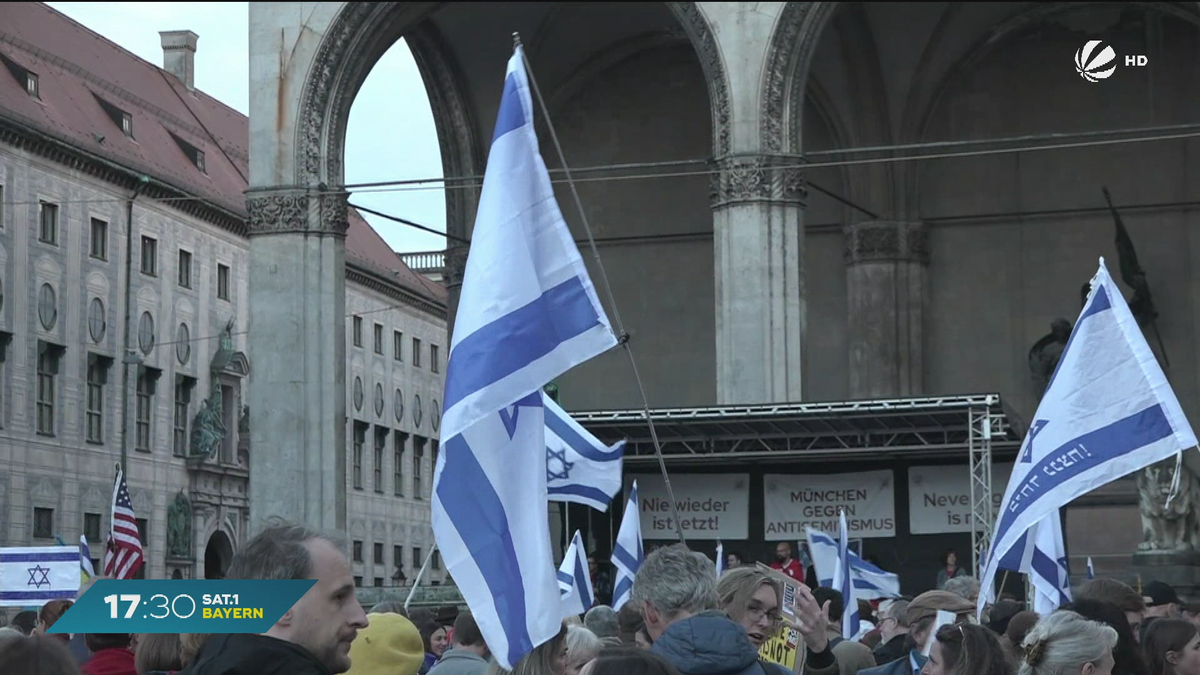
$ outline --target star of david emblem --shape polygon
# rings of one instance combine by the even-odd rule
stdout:
[[[49,568],[42,568],[39,564],[32,568],[27,568],[30,578],[26,585],[31,585],[38,589],[44,585],[50,587],[51,583],[48,579]]]
[[[1048,424],[1048,420],[1035,420],[1029,431],[1025,449],[1020,458],[1020,463],[1028,463],[1032,461],[1033,442],[1037,436],[1044,428]]]
[[[565,480],[570,478],[570,471],[575,463],[566,461],[566,449],[564,448],[556,452],[547,446],[547,481],[560,480]],[[556,463],[561,467],[561,471],[554,471],[554,465]]]

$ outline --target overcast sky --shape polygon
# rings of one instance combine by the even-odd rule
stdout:
[[[185,2],[49,2],[51,6],[140,57],[161,66],[162,58],[159,30],[191,30],[199,36],[195,68],[196,87],[241,112],[248,114],[248,3]],[[440,177],[442,170],[436,132],[425,89],[407,46],[401,40],[375,66],[355,100],[348,125],[346,156],[347,184]],[[369,208],[396,215],[444,232],[445,207],[443,190],[431,189],[355,194],[351,200]],[[404,252],[443,249],[444,238],[364,214],[380,234],[397,250]]]

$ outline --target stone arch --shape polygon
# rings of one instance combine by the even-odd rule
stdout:
[[[439,3],[373,3],[347,2],[342,5],[317,49],[301,94],[297,122],[295,181],[296,186],[340,186],[344,184],[344,165],[345,129],[354,97],[377,61],[391,46],[437,8]],[[713,150],[718,157],[728,154],[730,145],[730,94],[724,64],[709,22],[695,2],[665,3],[679,21],[697,53],[709,87],[710,108],[713,119]],[[473,156],[471,148],[456,148],[452,156]]]
[[[820,34],[836,9],[838,2],[787,2],[778,18],[767,47],[760,102],[760,148],[765,153],[800,154],[801,140],[797,132],[801,129],[802,106],[796,107],[797,100],[802,103],[804,88],[808,80],[808,71]],[[799,96],[792,94],[796,87],[799,91]]]
[[[232,560],[234,550],[232,540],[228,534],[222,529],[218,529],[209,536],[204,553],[204,579],[223,579]]]

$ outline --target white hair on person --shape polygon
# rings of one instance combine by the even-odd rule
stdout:
[[[1078,672],[1086,664],[1099,664],[1104,658],[1105,654],[1115,648],[1118,639],[1117,632],[1110,626],[1086,619],[1077,613],[1066,610],[1058,610],[1040,620],[1029,632],[1021,644],[1024,652],[1018,675],[1056,675],[1069,672]]]

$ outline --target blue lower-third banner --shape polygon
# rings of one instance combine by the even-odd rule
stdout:
[[[105,580],[96,581],[51,628],[49,633],[266,633],[316,582],[312,580]]]

